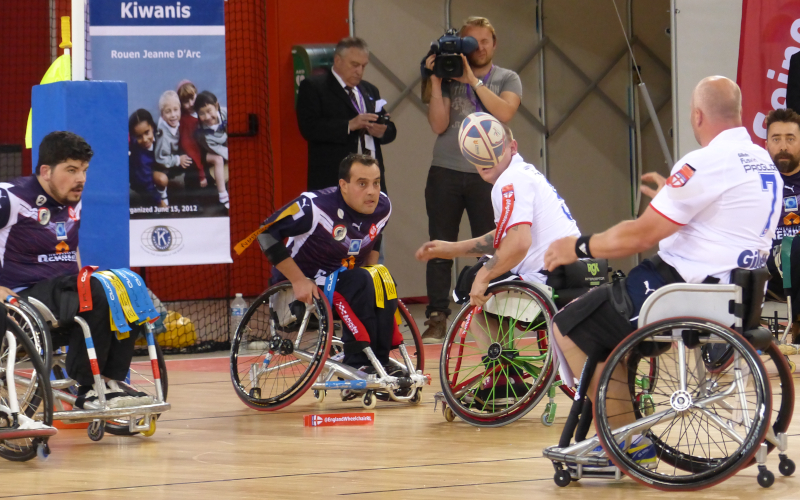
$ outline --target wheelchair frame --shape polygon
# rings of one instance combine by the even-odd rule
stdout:
[[[659,338],[653,337],[653,341],[675,343],[678,347],[679,391],[686,392],[686,361],[683,334],[674,332],[684,323],[693,321],[691,316],[702,316],[704,321],[716,322],[719,327],[732,333],[743,331],[744,304],[742,287],[734,284],[724,285],[690,284],[681,283],[663,286],[648,297],[641,309],[638,321],[639,328],[627,338],[633,337],[650,325],[674,328],[672,334]],[[586,389],[595,371],[597,361],[590,358],[586,362],[578,388],[578,395],[569,416],[559,445],[544,449],[544,456],[552,461],[555,471],[554,480],[558,486],[567,486],[571,482],[587,477],[621,479],[622,472],[615,462],[612,471],[585,471],[584,466],[609,467],[609,458],[605,446],[599,455],[594,451],[601,442],[599,435],[585,440],[588,424],[580,425],[577,415],[592,405],[586,397]],[[719,401],[722,408],[735,413],[735,408],[721,400],[738,390],[740,408],[747,408],[747,402],[743,394],[743,378],[740,367],[736,364],[734,380],[726,390],[719,394],[702,400],[683,404],[680,397],[670,400],[670,406],[661,411],[651,413],[633,423],[611,430],[614,442],[630,444],[633,434],[642,435],[668,414],[684,411],[696,406],[717,425],[719,431],[741,445],[743,440],[729,423],[703,409]],[[787,438],[784,432],[775,433],[768,418],[764,422],[763,436],[753,453],[758,464],[758,483],[767,488],[774,482],[774,476],[765,466],[770,444],[780,449],[780,473],[790,476],[794,471],[794,463],[786,456]],[[752,424],[746,412],[742,412],[742,425],[749,431]],[[676,305],[688,314],[678,317],[671,316]],[[761,373],[765,371],[759,357],[755,356],[754,363]],[[768,376],[764,373],[752,374],[761,377],[766,381],[767,390],[771,390]],[[661,489],[686,489],[687,485],[674,487],[649,485]],[[577,427],[576,444],[569,444]],[[734,363],[742,363],[740,357],[734,356]],[[779,371],[785,369],[783,364],[777,363]],[[711,484],[688,488],[695,489],[716,484]],[[710,337],[705,341],[711,344],[715,340]],[[733,323],[733,330],[724,326]],[[598,386],[598,395],[604,389]],[[648,482],[633,477],[644,484]]]

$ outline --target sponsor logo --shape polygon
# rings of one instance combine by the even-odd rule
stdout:
[[[369,235],[371,240],[375,240],[373,239],[377,236],[378,230],[377,226],[374,224],[372,224],[369,230]]]
[[[694,174],[696,170],[692,166],[687,163],[682,166],[678,171],[673,174],[667,179],[666,184],[674,188],[679,188],[686,184],[690,180]]]
[[[75,251],[70,251],[70,247],[67,243],[62,241],[55,246],[55,253],[38,255],[37,259],[39,263],[68,262],[77,262],[77,256]]]
[[[346,307],[341,301],[336,304],[336,308],[342,320],[350,331],[354,336],[361,333],[361,329],[358,328],[350,316]]]
[[[79,218],[74,208],[75,207],[69,207],[68,210],[68,214],[70,219],[74,221],[80,220],[79,219]]]
[[[158,18],[182,18],[187,19],[191,17],[191,6],[181,6],[180,1],[174,4],[154,5],[140,5],[136,2],[120,2],[121,12],[121,18],[126,19],[143,18],[141,19]]]
[[[649,281],[644,281],[645,289],[645,295],[649,295],[648,294],[653,292],[657,290],[655,289],[650,288],[649,283]]]
[[[39,195],[36,199],[36,204],[37,206],[41,206],[45,204],[46,202],[46,197],[43,195]]]
[[[342,414],[308,415],[304,415],[304,426],[309,427],[334,426],[347,426],[374,425],[374,413],[340,413]]]
[[[347,269],[351,270],[354,268],[355,262],[355,258],[354,256],[350,256],[341,260],[341,265],[345,267],[347,267]]]
[[[69,252],[70,248],[68,244],[65,242],[59,242],[55,247],[56,253],[59,254]]]
[[[599,263],[594,262],[596,263],[587,263],[587,271],[591,273],[594,277],[595,276],[599,273]]]
[[[56,225],[56,234],[57,240],[65,240],[67,239],[67,235],[66,224],[65,222],[57,222]]]
[[[497,225],[497,229],[493,244],[494,248],[498,248],[509,220],[513,211],[514,201],[515,200],[513,184],[509,184],[501,188],[502,205],[501,214]]]
[[[353,239],[350,243],[348,251],[348,255],[358,255],[361,249],[362,241],[361,239]]]
[[[140,240],[141,247],[148,253],[152,255],[172,255],[179,252],[183,249],[183,238],[181,233],[175,227],[160,225],[147,228],[141,233]]]
[[[351,225],[357,229],[359,231],[361,231],[361,224],[362,226],[363,222],[358,223],[360,224],[351,223]]]
[[[347,231],[345,226],[340,224],[334,227],[332,233],[333,236],[336,241],[341,241],[345,239]]]
[[[51,215],[49,209],[45,208],[39,208],[38,211],[38,216],[37,214],[38,222],[42,225],[46,225],[49,223]]]
[[[796,212],[798,209],[798,205],[797,196],[791,196],[784,198],[784,210],[787,212]]]
[[[769,252],[764,252],[757,250],[744,250],[738,257],[737,265],[742,268],[751,269],[757,269],[765,266],[769,256]]]
[[[788,226],[800,224],[800,217],[798,214],[794,213],[789,213],[783,218],[783,222],[784,226]]]

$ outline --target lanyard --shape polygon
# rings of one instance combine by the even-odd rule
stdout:
[[[470,101],[474,105],[476,113],[482,111],[481,105],[479,100],[469,84],[466,84],[466,90],[467,96]],[[488,73],[481,78],[485,86],[489,80],[494,67],[494,65],[492,65]]]

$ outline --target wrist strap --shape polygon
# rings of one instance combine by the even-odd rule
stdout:
[[[578,258],[593,258],[589,246],[589,241],[593,234],[588,235],[581,235],[577,240],[575,246],[575,252]]]

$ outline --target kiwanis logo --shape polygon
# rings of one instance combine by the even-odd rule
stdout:
[[[148,228],[141,233],[140,240],[141,247],[148,253],[152,255],[171,255],[176,253],[183,249],[183,238],[181,233],[175,227],[160,225]]]
[[[593,275],[591,276],[596,276],[598,274],[599,270],[599,264],[595,262],[596,263],[587,263],[587,271],[591,273]]]

